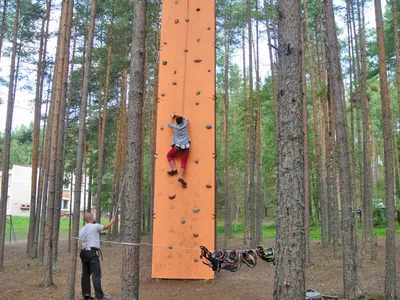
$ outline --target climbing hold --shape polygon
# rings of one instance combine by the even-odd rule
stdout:
[[[164,130],[164,126],[160,126],[160,129],[163,130]]]
[[[185,19],[186,22],[189,22],[189,19]]]
[[[200,95],[201,93],[202,92],[198,91],[197,90],[196,95]]]
[[[167,61],[164,60],[162,63],[163,65],[167,65]]]
[[[175,193],[174,195],[170,195],[168,196],[170,200],[171,200],[175,199],[176,195]]]
[[[195,237],[196,237],[200,236],[196,233],[193,233],[194,238]]]
[[[197,102],[195,102],[196,105],[200,105],[199,104],[198,100]]]
[[[195,63],[199,63],[203,61],[200,59],[195,59],[194,61]]]
[[[206,127],[207,129],[211,129],[213,127],[209,124],[207,124]]]
[[[197,8],[196,11],[200,11],[200,8]]]
[[[174,82],[171,84],[176,85],[177,85],[177,82]]]
[[[166,42],[162,42],[166,45],[168,43]]]
[[[213,186],[210,184],[206,184],[207,189],[208,188],[211,188]]]
[[[198,262],[198,258],[194,258],[194,262]]]
[[[183,51],[187,53],[187,52],[190,50],[186,49]]]
[[[184,219],[183,221],[182,219],[181,224],[185,224],[186,223]]]
[[[173,249],[173,246],[170,246],[167,248],[172,249]]]
[[[197,213],[201,211],[199,210],[201,209],[197,208],[192,210],[194,211],[192,212]]]
[[[177,71],[175,69],[174,74],[177,74]]]
[[[198,164],[199,162],[199,160],[195,160],[195,163]]]
[[[179,23],[179,19],[175,19],[175,22],[176,24]]]
[[[198,37],[197,42],[200,42],[200,38],[199,39]]]
[[[161,96],[164,97],[165,97],[165,93],[162,93]]]
[[[208,72],[211,72],[211,69],[208,69]]]
[[[207,30],[211,30],[211,27],[208,27]]]
[[[178,4],[179,2],[179,0],[175,0],[175,4]]]

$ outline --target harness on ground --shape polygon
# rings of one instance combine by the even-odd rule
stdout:
[[[269,247],[265,249],[262,246],[258,246],[257,249],[241,250],[215,250],[212,254],[205,246],[201,246],[201,253],[200,257],[205,265],[209,266],[214,271],[220,272],[221,269],[230,271],[235,272],[239,270],[242,263],[251,268],[255,267],[257,263],[257,257],[259,257],[263,260],[269,262],[275,263],[275,247]]]

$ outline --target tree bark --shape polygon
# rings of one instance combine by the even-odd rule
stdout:
[[[153,101],[152,105],[151,128],[150,154],[149,190],[149,213],[148,224],[150,237],[152,238],[153,234],[153,229],[154,199],[155,165],[156,143],[157,121],[158,90],[159,62],[160,36],[160,19],[159,14],[161,7],[158,0],[156,2],[156,12],[155,39],[154,43],[156,60],[154,70]]]
[[[260,76],[259,49],[259,4],[258,0],[256,2],[256,55],[256,89],[257,107],[256,130],[257,151],[256,151],[257,181],[257,187],[255,200],[256,202],[256,243],[260,244],[262,240],[262,223],[264,215],[264,205],[263,201],[262,192],[261,153],[261,144],[262,138],[261,131],[262,127],[261,124],[261,107],[260,84]]]
[[[278,9],[279,67],[278,94],[279,111],[284,113],[279,113],[278,168],[277,217],[276,226],[277,230],[276,237],[276,262],[274,300],[305,299],[305,245],[304,222],[304,159],[303,114],[302,75],[301,69],[302,61],[301,26],[301,6],[299,1],[291,0],[278,0]]]
[[[46,8],[46,12],[42,19],[42,22],[40,39],[36,81],[35,103],[34,118],[34,129],[32,151],[32,166],[31,189],[30,211],[29,230],[28,234],[27,251],[28,257],[34,257],[34,241],[36,225],[36,205],[37,201],[36,197],[37,191],[37,186],[39,151],[40,127],[40,122],[42,98],[42,92],[44,76],[44,63],[45,54],[43,54],[45,40],[47,40],[47,34],[45,37],[45,30],[48,17],[49,17],[50,11]]]
[[[87,104],[89,88],[89,83],[91,68],[91,60],[93,44],[96,13],[96,0],[92,0],[92,4],[88,37],[87,49],[85,58],[84,69],[84,76],[82,88],[82,97],[80,105],[78,141],[76,161],[75,180],[74,201],[74,209],[72,223],[72,236],[77,238],[79,231],[80,208],[81,200],[82,176],[82,170],[84,155],[84,142],[86,131],[86,124]],[[70,266],[68,274],[67,293],[67,299],[71,300],[75,299],[75,287],[76,267],[78,251],[78,242],[75,238],[72,243],[70,259]]]
[[[5,228],[6,230],[6,213],[8,197],[9,166],[10,162],[10,150],[11,134],[13,114],[15,100],[14,93],[15,70],[18,34],[19,14],[20,0],[16,0],[16,11],[14,19],[13,41],[10,72],[9,79],[7,109],[7,113],[5,130],[4,137],[4,146],[2,162],[2,176],[1,187],[0,210],[0,272],[3,268],[4,258]]]
[[[127,243],[133,243],[138,245],[123,245],[123,260],[121,278],[121,300],[135,300],[139,299],[139,245],[141,238],[141,170],[142,132],[141,128],[142,124],[142,114],[144,90],[144,73],[146,29],[147,7],[147,0],[137,0],[132,1],[134,14],[134,19],[132,27],[132,39],[136,43],[132,43],[131,54],[131,71],[129,97],[128,127],[127,136],[127,152],[126,175],[127,176],[125,198],[125,222],[121,225],[125,227],[123,240]]]
[[[250,230],[250,247],[254,248],[258,245],[256,245],[255,214],[255,169],[256,161],[255,150],[256,152],[255,133],[254,107],[253,86],[253,61],[252,46],[253,42],[252,33],[252,21],[251,10],[252,0],[247,0],[248,33],[249,47],[249,104],[250,116],[249,123],[250,129],[249,133],[250,145],[249,153],[250,151],[249,162],[249,173],[250,177],[249,182],[249,189],[248,202],[249,208]]]
[[[8,4],[8,0],[4,0],[3,6],[2,21],[0,36],[0,60],[1,60],[3,44],[3,42],[6,30],[7,14]]]
[[[66,79],[68,67],[68,55],[69,41],[71,29],[73,0],[68,0],[62,3],[61,17],[59,30],[59,34],[55,64],[55,71],[53,79],[51,107],[53,105],[53,118],[51,131],[50,160],[49,175],[48,179],[49,183],[47,213],[46,212],[45,246],[45,257],[44,261],[45,265],[45,271],[42,283],[44,285],[53,285],[53,278],[52,274],[53,268],[53,249],[54,245],[53,232],[54,220],[57,213],[58,197],[58,193],[59,178],[63,176],[60,173],[60,161],[56,159],[63,154],[58,151],[62,148],[59,134],[63,129],[60,125],[62,116],[63,102],[65,102],[65,90],[64,83]],[[57,174],[57,167],[59,170]]]
[[[307,4],[306,0],[304,0],[304,4],[305,26],[307,41],[308,61],[310,77],[310,84],[312,97],[313,109],[314,124],[315,146],[315,153],[316,157],[315,162],[318,175],[318,184],[320,204],[321,216],[321,235],[322,247],[327,247],[327,213],[328,213],[326,204],[327,202],[324,186],[323,179],[323,168],[321,158],[321,149],[319,132],[318,127],[319,118],[318,113],[318,109],[316,96],[315,83],[314,66],[312,58],[313,56],[311,49],[310,35],[308,21],[308,15]]]
[[[331,78],[331,87],[335,110],[335,125],[338,149],[339,161],[340,190],[342,214],[343,242],[343,267],[344,293],[346,299],[356,299],[359,294],[356,253],[356,247],[354,235],[354,225],[353,210],[357,209],[353,205],[352,198],[351,175],[349,168],[351,161],[348,151],[348,147],[347,122],[345,112],[345,102],[343,98],[342,87],[342,75],[340,69],[340,62],[338,44],[334,16],[332,0],[324,0],[325,6],[326,28],[328,40],[327,54],[329,67],[328,68]]]
[[[246,55],[245,32],[245,25],[243,25],[242,32],[242,41],[243,63],[243,95],[244,117],[244,144],[243,142],[244,148],[243,152],[244,154],[244,236],[243,238],[245,246],[249,237],[248,234],[249,215],[248,210],[248,195],[249,177],[248,170],[249,172],[248,148],[249,150],[248,143],[248,121],[247,98],[247,89],[246,66]]]
[[[271,37],[270,30],[270,21],[268,9],[267,2],[268,1],[264,0],[264,9],[267,27],[268,28],[267,33],[268,47],[269,55],[270,67],[272,86],[272,94],[274,106],[274,114],[275,130],[276,140],[278,140],[278,105],[277,100],[276,83],[275,72],[273,54],[273,50]],[[273,10],[273,7],[271,7],[271,10]],[[274,23],[273,21],[273,26],[275,26]]]
[[[308,120],[307,97],[306,74],[305,54],[304,39],[303,30],[303,26],[301,27],[302,54],[302,89],[303,97],[302,101],[303,123],[303,128],[304,140],[303,144],[304,150],[304,220],[305,242],[305,266],[308,267],[311,261],[310,252],[310,242],[309,229],[310,209],[309,211],[310,203],[310,185],[309,164],[308,141]]]
[[[378,49],[379,65],[380,91],[382,108],[383,128],[384,163],[385,169],[385,183],[386,205],[386,261],[385,284],[385,299],[396,299],[396,251],[395,236],[394,213],[395,209],[394,202],[394,187],[393,164],[392,137],[390,117],[390,108],[388,96],[388,86],[387,79],[386,60],[384,40],[384,34],[382,21],[381,0],[374,0]]]
[[[224,94],[224,120],[225,148],[225,179],[224,186],[225,202],[224,235],[224,247],[226,248],[228,239],[232,238],[232,229],[231,210],[230,187],[230,171],[229,148],[229,73],[230,37],[230,28],[226,28],[231,25],[229,25],[229,21],[226,14],[231,13],[230,7],[225,7],[224,28]]]

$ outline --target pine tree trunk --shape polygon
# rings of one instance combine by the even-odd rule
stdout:
[[[82,97],[80,105],[78,141],[76,161],[75,180],[74,203],[74,210],[72,220],[72,235],[77,238],[79,231],[80,208],[81,200],[82,176],[82,169],[85,150],[84,149],[84,143],[86,128],[87,102],[88,98],[90,74],[91,68],[91,60],[94,36],[95,18],[96,14],[95,10],[96,6],[96,0],[92,0],[92,4],[88,37],[87,49],[85,57],[83,85],[81,93]],[[70,259],[70,266],[68,274],[67,293],[67,299],[71,300],[75,299],[75,286],[76,268],[78,252],[78,241],[74,239],[72,245]],[[88,210],[90,210],[90,206],[88,206]]]
[[[8,0],[4,0],[3,6],[2,21],[1,29],[0,34],[0,60],[2,55],[3,42],[6,30],[7,14],[8,4]]]
[[[260,244],[262,240],[262,223],[264,215],[264,208],[262,192],[262,185],[261,162],[261,142],[262,138],[261,131],[261,107],[260,84],[260,76],[259,49],[259,5],[258,0],[256,2],[256,16],[257,14],[256,23],[256,62],[256,89],[257,107],[256,130],[256,135],[257,149],[256,153],[257,181],[257,187],[255,200],[256,202],[256,219],[255,217],[256,225],[256,243]]]
[[[141,216],[142,220],[141,224],[142,228],[142,234],[146,233],[146,215],[147,217],[146,208],[146,201],[144,193],[145,178],[144,173],[145,148],[146,141],[145,137],[146,131],[145,133],[146,121],[146,107],[148,96],[148,85],[147,83],[149,79],[149,69],[148,64],[149,66],[148,47],[148,39],[146,34],[145,45],[145,58],[144,81],[144,93],[143,97],[142,118],[142,127],[141,125],[142,133],[142,144],[141,142],[142,147],[141,154],[142,152],[141,163],[141,193],[140,191],[141,199],[141,210],[142,214]]]
[[[318,124],[319,120],[317,103],[315,85],[314,65],[312,59],[313,55],[311,49],[310,35],[308,23],[308,16],[307,5],[306,0],[304,0],[304,4],[305,26],[307,41],[308,61],[310,77],[310,84],[312,96],[313,110],[314,124],[315,146],[315,155],[316,157],[315,162],[318,175],[318,184],[320,204],[321,214],[321,231],[322,247],[326,247],[327,243],[327,215],[326,196],[324,193],[323,174],[323,170],[321,158],[321,149],[319,132],[318,128]]]
[[[276,141],[278,141],[278,105],[277,100],[276,83],[275,72],[273,54],[273,50],[271,38],[270,30],[267,30],[267,35],[269,55],[270,67],[272,86],[272,95],[274,106],[274,115],[275,129]],[[270,22],[268,10],[267,2],[268,1],[264,0],[264,9],[267,26],[268,29],[270,29]],[[273,7],[271,7],[272,12],[273,11]]]
[[[348,151],[349,145],[347,131],[347,122],[345,112],[345,102],[343,98],[342,87],[342,74],[340,70],[340,62],[333,8],[332,0],[324,0],[325,7],[326,29],[328,40],[327,54],[329,67],[329,72],[331,80],[330,84],[335,110],[335,125],[338,149],[339,161],[340,191],[342,211],[343,243],[343,258],[344,292],[346,299],[356,299],[359,294],[358,277],[357,273],[356,244],[354,237],[353,210],[357,209],[353,205],[352,198],[351,175],[348,167],[351,162]]]
[[[367,97],[366,86],[366,78],[367,74],[366,63],[366,51],[365,32],[359,19],[360,25],[359,24],[361,67],[359,75],[360,81],[360,95],[362,112],[363,146],[363,177],[364,181],[363,186],[363,194],[364,214],[365,226],[362,232],[366,231],[370,239],[371,259],[375,261],[376,257],[375,236],[373,228],[372,201],[372,197],[371,188],[372,180],[371,159],[369,151],[370,147],[369,130],[369,117]]]
[[[131,52],[131,62],[129,100],[128,124],[127,137],[127,152],[126,173],[127,179],[126,183],[125,202],[125,217],[123,242],[139,244],[141,239],[141,170],[142,132],[141,128],[142,124],[142,112],[144,95],[145,91],[144,74],[146,28],[147,6],[147,0],[137,0],[133,2],[134,19],[132,27],[132,39],[136,43],[132,43]],[[139,300],[139,245],[134,246],[130,245],[123,245],[123,251],[121,281],[121,300]]]
[[[13,41],[10,71],[7,110],[6,124],[4,138],[4,146],[2,162],[2,176],[1,187],[0,210],[0,271],[3,269],[4,257],[5,229],[6,229],[6,213],[8,197],[9,163],[10,165],[10,149],[11,135],[13,112],[15,99],[14,94],[15,65],[17,46],[18,34],[19,14],[20,0],[16,0],[16,11],[14,20]]]
[[[36,215],[35,232],[33,246],[33,251],[32,258],[37,258],[38,256],[39,241],[40,225],[43,218],[43,214],[42,207],[45,205],[42,198],[43,192],[44,177],[46,165],[46,159],[45,159],[47,151],[46,149],[47,145],[45,142],[46,132],[46,127],[47,123],[48,122],[44,121],[43,130],[43,138],[41,143],[41,147],[42,151],[40,155],[40,168],[38,188],[37,204]],[[46,120],[48,117],[48,101],[46,101],[45,116]],[[48,95],[47,99],[50,97]],[[43,80],[42,83],[43,85]]]
[[[244,126],[243,124],[244,132],[244,144],[243,142],[244,148],[243,152],[244,154],[244,213],[244,244],[246,245],[249,237],[248,234],[249,215],[248,208],[248,193],[249,177],[248,170],[249,172],[248,147],[248,121],[247,98],[247,89],[246,66],[246,57],[245,30],[245,26],[243,26],[242,31],[242,41],[243,63],[243,95],[244,117]]]
[[[47,102],[50,106],[48,116],[48,124],[46,132],[46,140],[45,144],[46,150],[44,154],[44,160],[42,165],[44,170],[43,179],[43,188],[41,189],[42,195],[38,194],[42,199],[42,210],[41,215],[39,239],[38,248],[38,263],[43,265],[44,259],[44,253],[45,233],[45,229],[47,213],[48,186],[49,167],[50,157],[50,148],[52,136],[52,131],[51,129],[53,125],[53,107],[50,102],[51,102],[51,85],[49,81],[48,93],[47,98]]]
[[[305,299],[305,244],[304,221],[304,166],[303,159],[304,155],[303,118],[302,71],[299,67],[302,63],[301,26],[301,6],[299,1],[291,0],[279,0],[278,9],[279,67],[278,94],[279,111],[285,113],[279,114],[278,167],[277,207],[276,236],[276,262],[274,300]]]
[[[228,239],[232,238],[232,229],[231,210],[230,187],[230,171],[229,148],[229,64],[230,46],[229,48],[230,40],[230,29],[227,28],[228,24],[227,16],[225,14],[224,21],[225,19],[224,30],[224,89],[224,121],[225,149],[225,175],[224,190],[225,198],[224,239],[224,247],[226,248]],[[231,8],[226,8],[227,12]]]
[[[126,178],[126,136],[127,132],[126,115],[127,90],[128,68],[125,68],[122,72],[122,86],[121,109],[122,109],[121,114],[121,163],[124,167],[122,168],[120,178]],[[125,214],[125,201],[123,197],[120,200],[120,208],[121,214],[120,225],[121,223],[120,230],[120,240],[124,235],[124,226],[121,226],[126,223],[124,222]],[[124,195],[124,191],[126,184],[121,187],[120,195]]]
[[[32,150],[32,166],[31,189],[30,214],[28,238],[27,249],[28,257],[34,257],[34,241],[36,225],[36,212],[37,208],[36,205],[37,201],[36,197],[37,189],[38,165],[39,151],[40,127],[41,105],[42,101],[41,94],[43,86],[44,74],[43,69],[45,56],[43,54],[45,39],[47,40],[47,36],[44,35],[45,31],[45,26],[50,12],[46,9],[46,14],[43,16],[42,21],[39,49],[36,82],[35,102],[34,121],[34,130]]]
[[[155,169],[156,140],[157,124],[158,87],[159,65],[159,61],[160,37],[160,19],[159,14],[161,7],[158,0],[156,2],[156,11],[155,40],[154,44],[156,61],[155,60],[154,74],[153,97],[152,108],[151,123],[150,150],[150,156],[149,189],[149,205],[148,226],[150,236],[152,239],[153,233],[154,195]]]
[[[326,177],[327,194],[328,214],[328,241],[330,244],[333,240],[333,192],[332,159],[331,155],[332,153],[331,134],[329,108],[329,98],[326,94],[322,100],[323,102],[324,119],[325,123],[325,155]]]
[[[392,138],[388,92],[385,48],[384,41],[384,34],[382,21],[381,0],[374,0],[378,49],[379,65],[380,92],[382,107],[383,131],[384,160],[385,172],[386,215],[386,261],[385,284],[385,299],[396,299],[396,253],[395,234],[394,215],[394,188]]]
[[[308,141],[308,121],[307,98],[306,73],[305,56],[304,37],[303,30],[303,26],[301,27],[302,47],[302,84],[303,102],[302,106],[303,112],[303,120],[304,148],[304,209],[305,213],[304,218],[305,244],[305,266],[308,267],[311,261],[310,250],[310,240],[309,229],[310,209],[309,211],[310,203],[310,185],[309,164]]]
[[[54,219],[53,236],[53,252],[52,256],[53,262],[53,270],[58,270],[58,244],[60,225],[62,197],[63,191],[64,168],[65,158],[65,151],[67,136],[67,132],[66,128],[69,118],[69,101],[67,104],[67,87],[68,81],[69,59],[69,54],[71,35],[72,23],[73,5],[68,8],[69,17],[67,21],[66,32],[66,40],[64,48],[65,55],[63,62],[62,84],[60,106],[60,113],[58,129],[56,177],[55,182],[56,186]]]
[[[63,112],[65,100],[65,82],[68,71],[68,57],[69,41],[71,29],[73,0],[68,0],[62,3],[62,7],[55,65],[55,71],[53,79],[52,96],[51,106],[53,106],[52,136],[50,148],[49,174],[48,178],[49,184],[48,197],[48,201],[46,217],[45,244],[45,257],[44,261],[45,265],[45,271],[42,284],[47,285],[53,285],[53,251],[55,236],[53,236],[53,230],[57,221],[58,208],[59,202],[59,186],[63,182],[58,178],[62,178],[62,162],[58,158],[63,155],[58,151],[62,150],[63,138],[59,134],[63,132],[62,124],[64,121],[63,116]]]
[[[253,85],[253,60],[252,47],[253,43],[252,32],[252,23],[251,10],[252,0],[247,0],[248,33],[249,47],[249,106],[250,114],[249,125],[250,127],[249,136],[250,141],[249,172],[250,177],[249,182],[249,189],[248,202],[249,208],[250,230],[250,247],[254,248],[256,246],[255,213],[255,170],[256,158],[255,153],[256,149],[255,136],[255,131],[254,108]]]
[[[330,120],[331,136],[330,136],[332,148],[331,151],[332,177],[332,188],[333,196],[332,200],[333,200],[332,204],[333,220],[333,249],[335,258],[339,250],[340,224],[339,207],[339,203],[337,195],[337,169],[336,164],[337,160],[336,153],[335,136],[336,138],[335,123],[335,114],[334,103],[333,98],[331,92],[329,95],[329,110]]]

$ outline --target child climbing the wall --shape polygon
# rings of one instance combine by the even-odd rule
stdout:
[[[177,153],[181,153],[181,161],[180,176],[178,180],[182,185],[185,189],[187,187],[187,183],[184,179],[184,175],[185,171],[190,148],[190,138],[188,134],[188,123],[189,121],[182,116],[175,115],[175,113],[172,113],[171,118],[168,124],[168,127],[174,130],[171,146],[171,150],[167,153],[167,158],[172,169],[167,172],[167,173],[172,176],[178,173],[173,158]],[[173,123],[174,117],[176,124]]]

